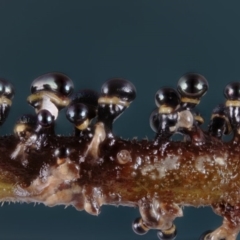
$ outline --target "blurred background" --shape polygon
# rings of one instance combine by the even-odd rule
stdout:
[[[149,116],[154,107],[154,94],[161,86],[168,86],[175,87],[179,78],[185,73],[192,71],[201,73],[208,79],[210,87],[208,93],[204,96],[198,109],[206,120],[205,128],[212,110],[216,105],[224,101],[222,93],[225,86],[229,81],[239,81],[240,52],[239,13],[240,2],[236,1],[183,0],[179,1],[146,0],[5,0],[0,0],[0,75],[13,83],[16,93],[10,115],[1,130],[2,135],[12,133],[14,123],[19,116],[24,113],[33,113],[33,109],[26,104],[26,99],[30,92],[30,85],[33,79],[47,72],[54,71],[63,72],[73,79],[76,89],[89,88],[100,90],[102,83],[107,79],[113,77],[121,77],[126,78],[133,82],[137,89],[137,98],[130,107],[116,122],[114,126],[115,133],[125,138],[131,138],[135,136],[152,138],[154,135],[149,126]],[[65,210],[63,206],[48,208],[42,205],[24,204],[5,204],[0,210],[0,239],[23,240],[31,239],[40,240],[96,240],[121,240],[125,239],[138,240],[157,240],[156,231],[150,231],[147,235],[141,236],[134,234],[131,228],[131,223],[139,214],[137,209],[121,207],[104,206],[100,215],[95,217],[83,212],[79,212],[70,206]],[[184,207],[185,217],[175,220],[178,230],[178,239],[197,240],[203,231],[215,228],[221,224],[221,219],[213,214],[210,208],[200,208]],[[68,135],[72,132],[72,128],[65,118],[64,109],[60,114],[57,124],[57,133]]]

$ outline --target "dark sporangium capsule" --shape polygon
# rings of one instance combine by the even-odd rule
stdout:
[[[67,158],[70,154],[70,150],[68,148],[64,147],[60,147],[56,149],[55,149],[54,153],[54,157],[61,159]]]
[[[135,233],[139,235],[143,235],[147,233],[149,229],[145,226],[143,222],[141,217],[137,218],[133,221],[132,226],[132,228]]]
[[[192,108],[196,106],[200,102],[200,98],[207,92],[208,88],[208,83],[205,77],[199,74],[195,73],[188,73],[181,77],[178,82],[177,89],[180,95],[181,95],[181,99],[182,103],[186,105],[187,108]]]
[[[136,90],[133,84],[129,81],[124,79],[119,78],[115,78],[109,80],[104,83],[101,89],[101,93],[99,98],[98,101],[98,121],[104,123],[105,127],[107,127],[110,132],[112,129],[112,125],[114,121],[130,104],[135,98],[136,96]]]
[[[98,104],[99,93],[93,90],[87,89],[82,89],[75,93],[71,96],[71,102],[67,108],[66,115],[67,119],[72,123],[75,125],[75,136],[79,136],[80,133],[88,128],[88,133],[92,132],[91,131],[90,126],[92,119],[96,117]],[[83,133],[86,137],[87,132]]]
[[[71,79],[65,75],[57,72],[48,73],[41,76],[37,78],[32,82],[31,89],[31,95],[27,98],[28,103],[34,107],[37,113],[41,110],[44,109],[48,110],[54,117],[56,119],[58,115],[59,110],[60,110],[68,105],[70,101],[69,97],[73,90],[73,83]]]
[[[87,105],[80,103],[73,103],[69,105],[66,112],[66,116],[68,120],[74,124],[77,129],[82,130],[86,129],[90,123],[91,120],[96,116],[96,112],[95,109],[92,108]]]
[[[178,84],[177,89],[181,95],[187,97],[197,99],[201,98],[206,92],[208,89],[208,83],[204,76],[201,75],[196,73],[188,73],[180,78]]]
[[[34,93],[42,90],[55,92],[60,95],[68,96],[73,92],[73,88],[74,88],[72,80],[69,77],[62,73],[56,72],[53,72],[49,73],[42,75],[34,80],[31,85],[31,93]]]
[[[178,93],[175,89],[171,88],[161,88],[156,92],[155,97],[155,101],[156,105],[159,107],[159,112],[164,113],[169,113],[174,111],[180,103],[180,98]]]
[[[231,82],[233,83],[230,83],[225,87],[224,91],[224,95],[227,100],[232,100],[234,101],[239,100],[240,102],[240,82]]]
[[[158,108],[154,110],[151,114],[149,119],[152,130],[157,133],[156,137],[155,138],[155,143],[157,144],[160,140],[167,139],[173,134],[178,118],[177,110],[180,105],[180,98],[178,93],[175,89],[166,87],[162,88],[161,88],[156,92],[155,97],[155,102]]]
[[[177,112],[169,113],[159,113],[159,109],[155,109],[151,114],[149,119],[150,125],[153,131],[157,133],[156,138],[155,138],[157,141],[168,138],[175,132],[175,127],[177,123],[178,119],[178,115]]]
[[[101,96],[105,96],[109,98],[114,97],[116,97],[122,100],[123,101],[131,103],[136,97],[136,90],[134,85],[129,81],[124,79],[119,78],[115,78],[107,81],[102,85],[101,92]]]
[[[53,116],[48,110],[44,109],[40,111],[39,112],[37,115],[37,119],[38,125],[39,123],[42,127],[46,128],[51,126],[54,122],[54,118]]]

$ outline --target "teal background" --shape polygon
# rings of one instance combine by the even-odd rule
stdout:
[[[225,85],[230,81],[239,81],[240,41],[239,26],[240,20],[239,11],[240,1],[206,0],[197,1],[193,0],[170,1],[156,0],[13,0],[0,0],[0,76],[10,80],[14,84],[16,92],[10,116],[1,130],[2,134],[11,133],[16,119],[23,113],[33,112],[26,102],[32,80],[41,74],[51,71],[60,71],[65,73],[73,79],[76,89],[89,87],[98,90],[106,79],[117,76],[129,79],[135,84],[138,92],[137,98],[131,106],[116,122],[114,129],[115,133],[126,138],[137,136],[141,138],[147,136],[151,139],[154,135],[149,126],[148,119],[150,114],[154,107],[154,94],[161,86],[169,86],[174,87],[182,74],[191,71],[199,72],[208,79],[210,87],[207,95],[202,99],[199,109],[207,123],[214,106],[224,101],[222,94]],[[131,229],[131,223],[139,214],[137,209],[107,206],[102,208],[102,212],[97,218],[84,212],[78,212],[70,206],[65,211],[63,207],[47,208],[42,205],[10,204],[5,204],[0,210],[0,239],[24,240],[28,239],[45,240],[85,240],[101,239],[108,240],[139,239],[152,240],[157,239],[156,232],[150,231],[146,236],[139,236],[134,234]],[[203,231],[215,228],[221,223],[221,219],[213,214],[210,208],[201,208],[197,209],[185,207],[184,211],[185,217],[176,220],[179,234],[177,239],[197,240]],[[62,110],[57,125],[57,133],[62,134],[71,134],[72,128],[66,120]]]

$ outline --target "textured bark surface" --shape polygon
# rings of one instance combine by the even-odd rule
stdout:
[[[26,201],[40,201],[45,202],[49,196],[45,188],[54,188],[54,194],[59,195],[59,204],[72,204],[79,207],[88,195],[90,201],[96,197],[101,198],[101,204],[132,205],[137,205],[142,198],[157,199],[162,202],[172,202],[177,204],[198,206],[226,202],[231,205],[235,205],[240,202],[239,191],[240,182],[239,169],[239,146],[235,143],[223,143],[216,140],[197,146],[187,142],[163,142],[157,146],[146,140],[140,141],[128,141],[120,139],[108,139],[100,144],[98,158],[92,156],[86,152],[89,141],[83,138],[50,136],[43,139],[37,139],[28,146],[13,136],[8,136],[0,138],[0,194],[2,201],[8,199]],[[56,149],[64,147],[69,150],[69,155],[59,163],[59,158],[55,154]],[[61,199],[61,191],[68,189],[69,195],[74,194],[66,201]],[[22,143],[25,149],[13,155]],[[78,195],[73,193],[78,186]],[[36,179],[41,187],[36,187]],[[55,180],[50,180],[53,174]],[[59,170],[64,175],[59,175]],[[67,161],[67,165],[61,164]],[[71,178],[67,177],[70,173]]]

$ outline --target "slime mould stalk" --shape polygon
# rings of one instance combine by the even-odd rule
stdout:
[[[71,205],[80,210],[85,210],[92,215],[98,215],[102,205],[115,205],[138,206],[141,216],[133,222],[132,227],[136,234],[145,234],[151,229],[156,229],[158,240],[172,240],[176,238],[177,230],[173,222],[175,218],[183,215],[181,206],[191,206],[210,205],[216,213],[223,217],[223,223],[217,230],[204,232],[199,240],[235,240],[240,230],[240,157],[240,82],[233,82],[226,86],[224,93],[226,100],[225,104],[219,105],[214,109],[206,132],[199,127],[205,120],[193,110],[208,89],[208,83],[202,75],[190,72],[179,79],[177,90],[170,88],[160,88],[155,95],[156,108],[150,116],[150,126],[156,133],[154,140],[125,140],[113,135],[113,121],[118,118],[136,97],[136,90],[131,82],[118,78],[108,80],[103,85],[100,93],[87,89],[73,93],[73,82],[63,73],[52,72],[41,76],[34,80],[31,86],[31,94],[26,101],[35,108],[36,115],[25,114],[18,119],[14,128],[14,135],[0,137],[0,201],[41,202],[48,206],[62,205]],[[4,79],[0,79],[0,124],[4,123],[9,111],[14,93],[12,85]],[[66,117],[74,126],[73,136],[57,136],[54,132],[54,124],[60,110],[67,106]],[[233,139],[229,142],[222,142],[222,136],[233,132]],[[172,136],[179,133],[183,135],[183,140],[178,142],[171,140]]]

